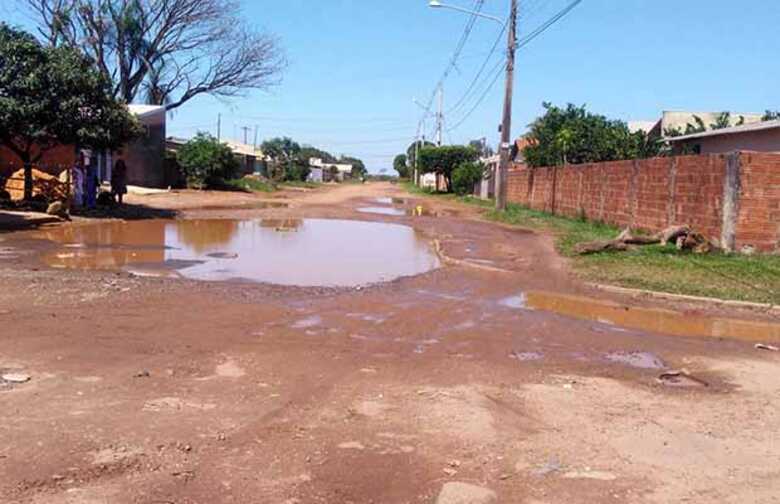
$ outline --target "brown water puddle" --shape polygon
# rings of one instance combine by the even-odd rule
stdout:
[[[175,274],[199,280],[246,280],[284,285],[307,286],[358,286],[423,273],[439,267],[439,262],[428,241],[412,228],[401,225],[348,220],[296,219],[236,220],[220,219],[196,220],[153,220],[126,222],[112,222],[80,226],[65,226],[40,232],[37,236],[59,244],[56,250],[44,254],[43,261],[50,266],[58,268],[124,270],[157,276]]]
[[[526,293],[526,306],[535,309],[549,311],[580,319],[596,321],[622,327],[670,335],[702,337],[720,337],[754,342],[773,343],[780,342],[780,324],[734,319],[714,318],[691,314],[685,314],[669,310],[621,305],[621,304],[579,296],[534,291]]]

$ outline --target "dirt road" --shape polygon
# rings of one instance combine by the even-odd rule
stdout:
[[[126,271],[57,269],[46,266],[41,255],[53,247],[36,232],[0,234],[0,375],[0,502],[45,504],[228,503],[647,503],[780,503],[780,353],[756,350],[752,343],[723,338],[669,336],[621,327],[606,321],[576,319],[529,306],[529,292],[542,291],[595,298],[603,295],[576,284],[553,251],[550,238],[477,220],[475,210],[448,203],[395,202],[403,210],[424,206],[423,216],[358,213],[381,197],[408,197],[390,184],[369,184],[268,196],[182,193],[130,198],[133,203],[180,211],[179,218],[355,219],[408,225],[440,248],[442,267],[427,273],[360,288],[286,287],[248,282],[205,282],[182,278],[139,277]],[[707,309],[686,306],[687,313],[708,316]],[[686,372],[658,381],[663,372],[682,369]],[[286,202],[288,207],[264,207],[263,201]],[[327,268],[328,257],[311,257]]]

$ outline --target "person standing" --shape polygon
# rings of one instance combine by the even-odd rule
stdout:
[[[86,205],[88,209],[95,209],[96,207],[97,189],[99,184],[98,179],[96,163],[94,163],[90,156],[85,153],[84,156],[84,162],[86,165],[85,186],[86,196],[85,194]]]
[[[73,201],[73,205],[79,207],[84,206],[84,186],[85,182],[84,177],[83,159],[81,153],[79,153],[72,170]]]
[[[127,192],[127,186],[126,182],[127,174],[127,168],[123,159],[119,158],[115,163],[111,175],[111,182],[112,194],[119,205],[123,204],[123,197]]]

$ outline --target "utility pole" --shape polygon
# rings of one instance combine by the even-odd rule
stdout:
[[[221,114],[222,113],[218,114],[217,131],[217,138],[218,142],[221,141]]]
[[[245,126],[240,129],[242,129],[244,134],[243,137],[243,141],[244,145],[248,145],[248,134],[251,129],[250,127]]]
[[[439,86],[438,93],[438,101],[437,124],[437,146],[441,146],[443,141],[444,114],[443,110],[444,100],[444,95],[443,84]]]
[[[253,147],[255,151],[257,149],[258,137],[258,127],[259,126],[255,125],[254,132],[254,140]]]
[[[496,177],[496,209],[502,211],[506,209],[507,201],[507,182],[511,151],[511,128],[514,72],[515,60],[518,0],[511,0],[511,10],[509,19],[507,53],[506,73],[505,94],[501,132],[499,172]]]

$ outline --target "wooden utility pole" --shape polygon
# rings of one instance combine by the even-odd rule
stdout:
[[[218,114],[217,129],[217,140],[220,141],[221,141],[221,114],[222,113]]]
[[[507,201],[507,187],[508,171],[511,153],[511,128],[514,72],[515,61],[517,18],[518,4],[517,0],[511,0],[511,10],[509,19],[506,73],[505,94],[501,132],[500,157],[498,172],[496,178],[496,208],[502,211],[506,209]]]

